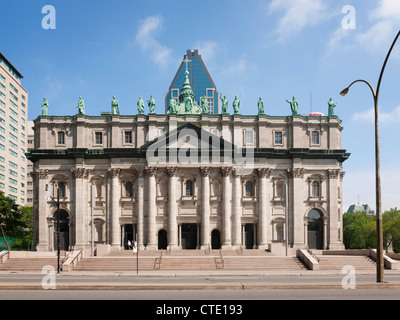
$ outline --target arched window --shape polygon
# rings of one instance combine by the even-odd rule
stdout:
[[[129,198],[133,197],[133,189],[132,182],[129,181],[125,183],[125,196]]]
[[[247,181],[245,185],[245,191],[246,197],[253,197],[254,195],[254,185],[252,181]]]
[[[186,196],[193,196],[193,184],[191,180],[187,180],[186,183]]]

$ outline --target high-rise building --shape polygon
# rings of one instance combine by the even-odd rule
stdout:
[[[208,110],[210,114],[217,114],[221,112],[220,103],[220,94],[217,90],[215,85],[203,61],[201,55],[199,55],[198,50],[187,50],[187,54],[185,55],[171,84],[168,93],[166,93],[165,109],[167,112],[169,100],[172,98],[179,104],[179,97],[185,81],[186,71],[189,71],[189,80],[195,96],[197,101],[193,101],[199,106],[202,98],[206,96],[208,104]]]
[[[22,75],[0,51],[0,191],[3,191],[5,195],[15,200],[18,205],[27,205],[26,185],[27,183],[27,160],[25,156],[27,149],[27,131],[28,109],[28,93],[21,83]]]

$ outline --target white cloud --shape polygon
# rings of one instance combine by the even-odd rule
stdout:
[[[199,50],[199,53],[204,61],[209,62],[213,60],[214,59],[218,49],[218,45],[215,41],[209,40],[207,41],[200,41],[196,42],[194,48]]]
[[[277,11],[284,11],[284,15],[280,20],[276,31],[282,41],[298,33],[307,26],[317,25],[331,16],[328,5],[321,0],[273,0],[269,6],[269,15]]]
[[[157,32],[162,28],[163,22],[163,18],[160,16],[151,16],[139,22],[139,29],[135,39],[135,43],[144,51],[150,54],[153,61],[162,67],[164,67],[169,64],[171,57],[171,50],[167,47],[158,42],[155,37]]]
[[[399,106],[395,108],[390,112],[379,112],[379,122],[387,123],[395,121],[400,121],[400,104]],[[358,121],[358,120],[371,122],[372,123],[374,122],[375,116],[374,108],[371,108],[365,112],[361,113],[355,113],[352,118],[353,121]]]

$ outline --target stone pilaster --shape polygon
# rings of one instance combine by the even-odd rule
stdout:
[[[167,170],[169,178],[168,191],[168,227],[169,231],[168,234],[169,247],[172,249],[176,249],[178,246],[178,236],[177,213],[177,198],[176,194],[177,188],[177,179],[178,167],[168,167]]]
[[[232,203],[232,189],[230,179],[233,170],[232,167],[222,167],[221,170],[223,178],[223,206],[222,235],[223,238],[222,243],[222,249],[230,249],[232,246],[232,226],[231,222],[232,206],[231,201]]]
[[[258,168],[259,182],[259,221],[258,228],[259,226],[258,234],[259,238],[258,245],[259,249],[264,249],[264,250],[268,248],[268,226],[270,205],[268,205],[267,182],[267,178],[269,178],[271,173],[272,169],[268,168]]]
[[[207,249],[210,244],[210,182],[209,178],[210,172],[210,167],[202,167],[200,168],[202,179],[202,193],[201,208],[202,212],[201,217],[202,221],[201,228],[201,249]]]
[[[36,231],[38,233],[36,237],[38,241],[36,248],[37,251],[51,251],[55,249],[50,246],[49,238],[54,235],[50,235],[49,232],[50,227],[49,227],[47,222],[48,214],[48,203],[44,195],[45,195],[48,176],[48,170],[41,169],[32,173],[32,177],[34,178],[35,185],[39,188],[33,192],[40,194],[37,200],[38,204],[38,208],[37,212],[38,216],[38,227]],[[34,237],[35,240],[35,234]]]
[[[144,179],[146,171],[145,169],[141,168],[136,170],[137,180],[138,185],[137,188],[137,245],[139,249],[139,250],[144,249]]]
[[[157,213],[156,200],[156,177],[157,167],[148,167],[146,171],[147,172],[148,186],[148,242],[146,248],[150,250],[155,250],[158,248],[157,241],[157,230],[156,217]]]
[[[121,187],[119,179],[120,169],[115,168],[113,169],[109,169],[108,172],[112,180],[111,183],[111,246],[118,249],[121,245],[121,230],[119,220],[121,213],[120,201],[121,195]]]
[[[233,178],[233,237],[232,241],[235,248],[238,248],[242,246],[242,226],[241,221],[242,211],[241,200],[242,196],[241,187],[241,175],[239,174],[239,170],[235,168]]]

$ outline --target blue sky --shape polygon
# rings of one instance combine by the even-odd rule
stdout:
[[[219,91],[231,100],[237,95],[241,97],[241,114],[256,114],[258,97],[263,97],[267,115],[290,115],[290,107],[285,101],[295,95],[299,102],[299,111],[303,114],[313,111],[328,112],[327,102],[331,97],[337,105],[336,113],[343,122],[342,147],[353,154],[344,164],[344,211],[351,204],[359,202],[375,208],[373,100],[368,87],[362,84],[356,84],[345,98],[338,93],[355,79],[363,78],[376,85],[385,56],[400,27],[400,0],[275,0],[265,1],[257,0],[173,1],[99,0],[95,1],[15,0],[3,0],[0,14],[2,25],[0,51],[24,74],[23,85],[29,92],[29,120],[35,119],[41,112],[41,102],[44,96],[50,101],[49,115],[75,115],[79,96],[84,97],[87,115],[97,115],[104,111],[110,111],[112,95],[118,97],[122,114],[136,114],[136,103],[140,95],[145,99],[153,95],[157,103],[155,112],[164,113],[164,96],[187,49],[198,49]],[[381,159],[383,208],[399,207],[400,193],[400,101],[399,96],[400,42],[391,55],[383,80],[380,97]],[[42,29],[42,7],[46,5],[53,5],[56,11],[56,30]],[[354,7],[354,15],[342,10],[346,6]],[[354,29],[343,28],[353,22]]]

